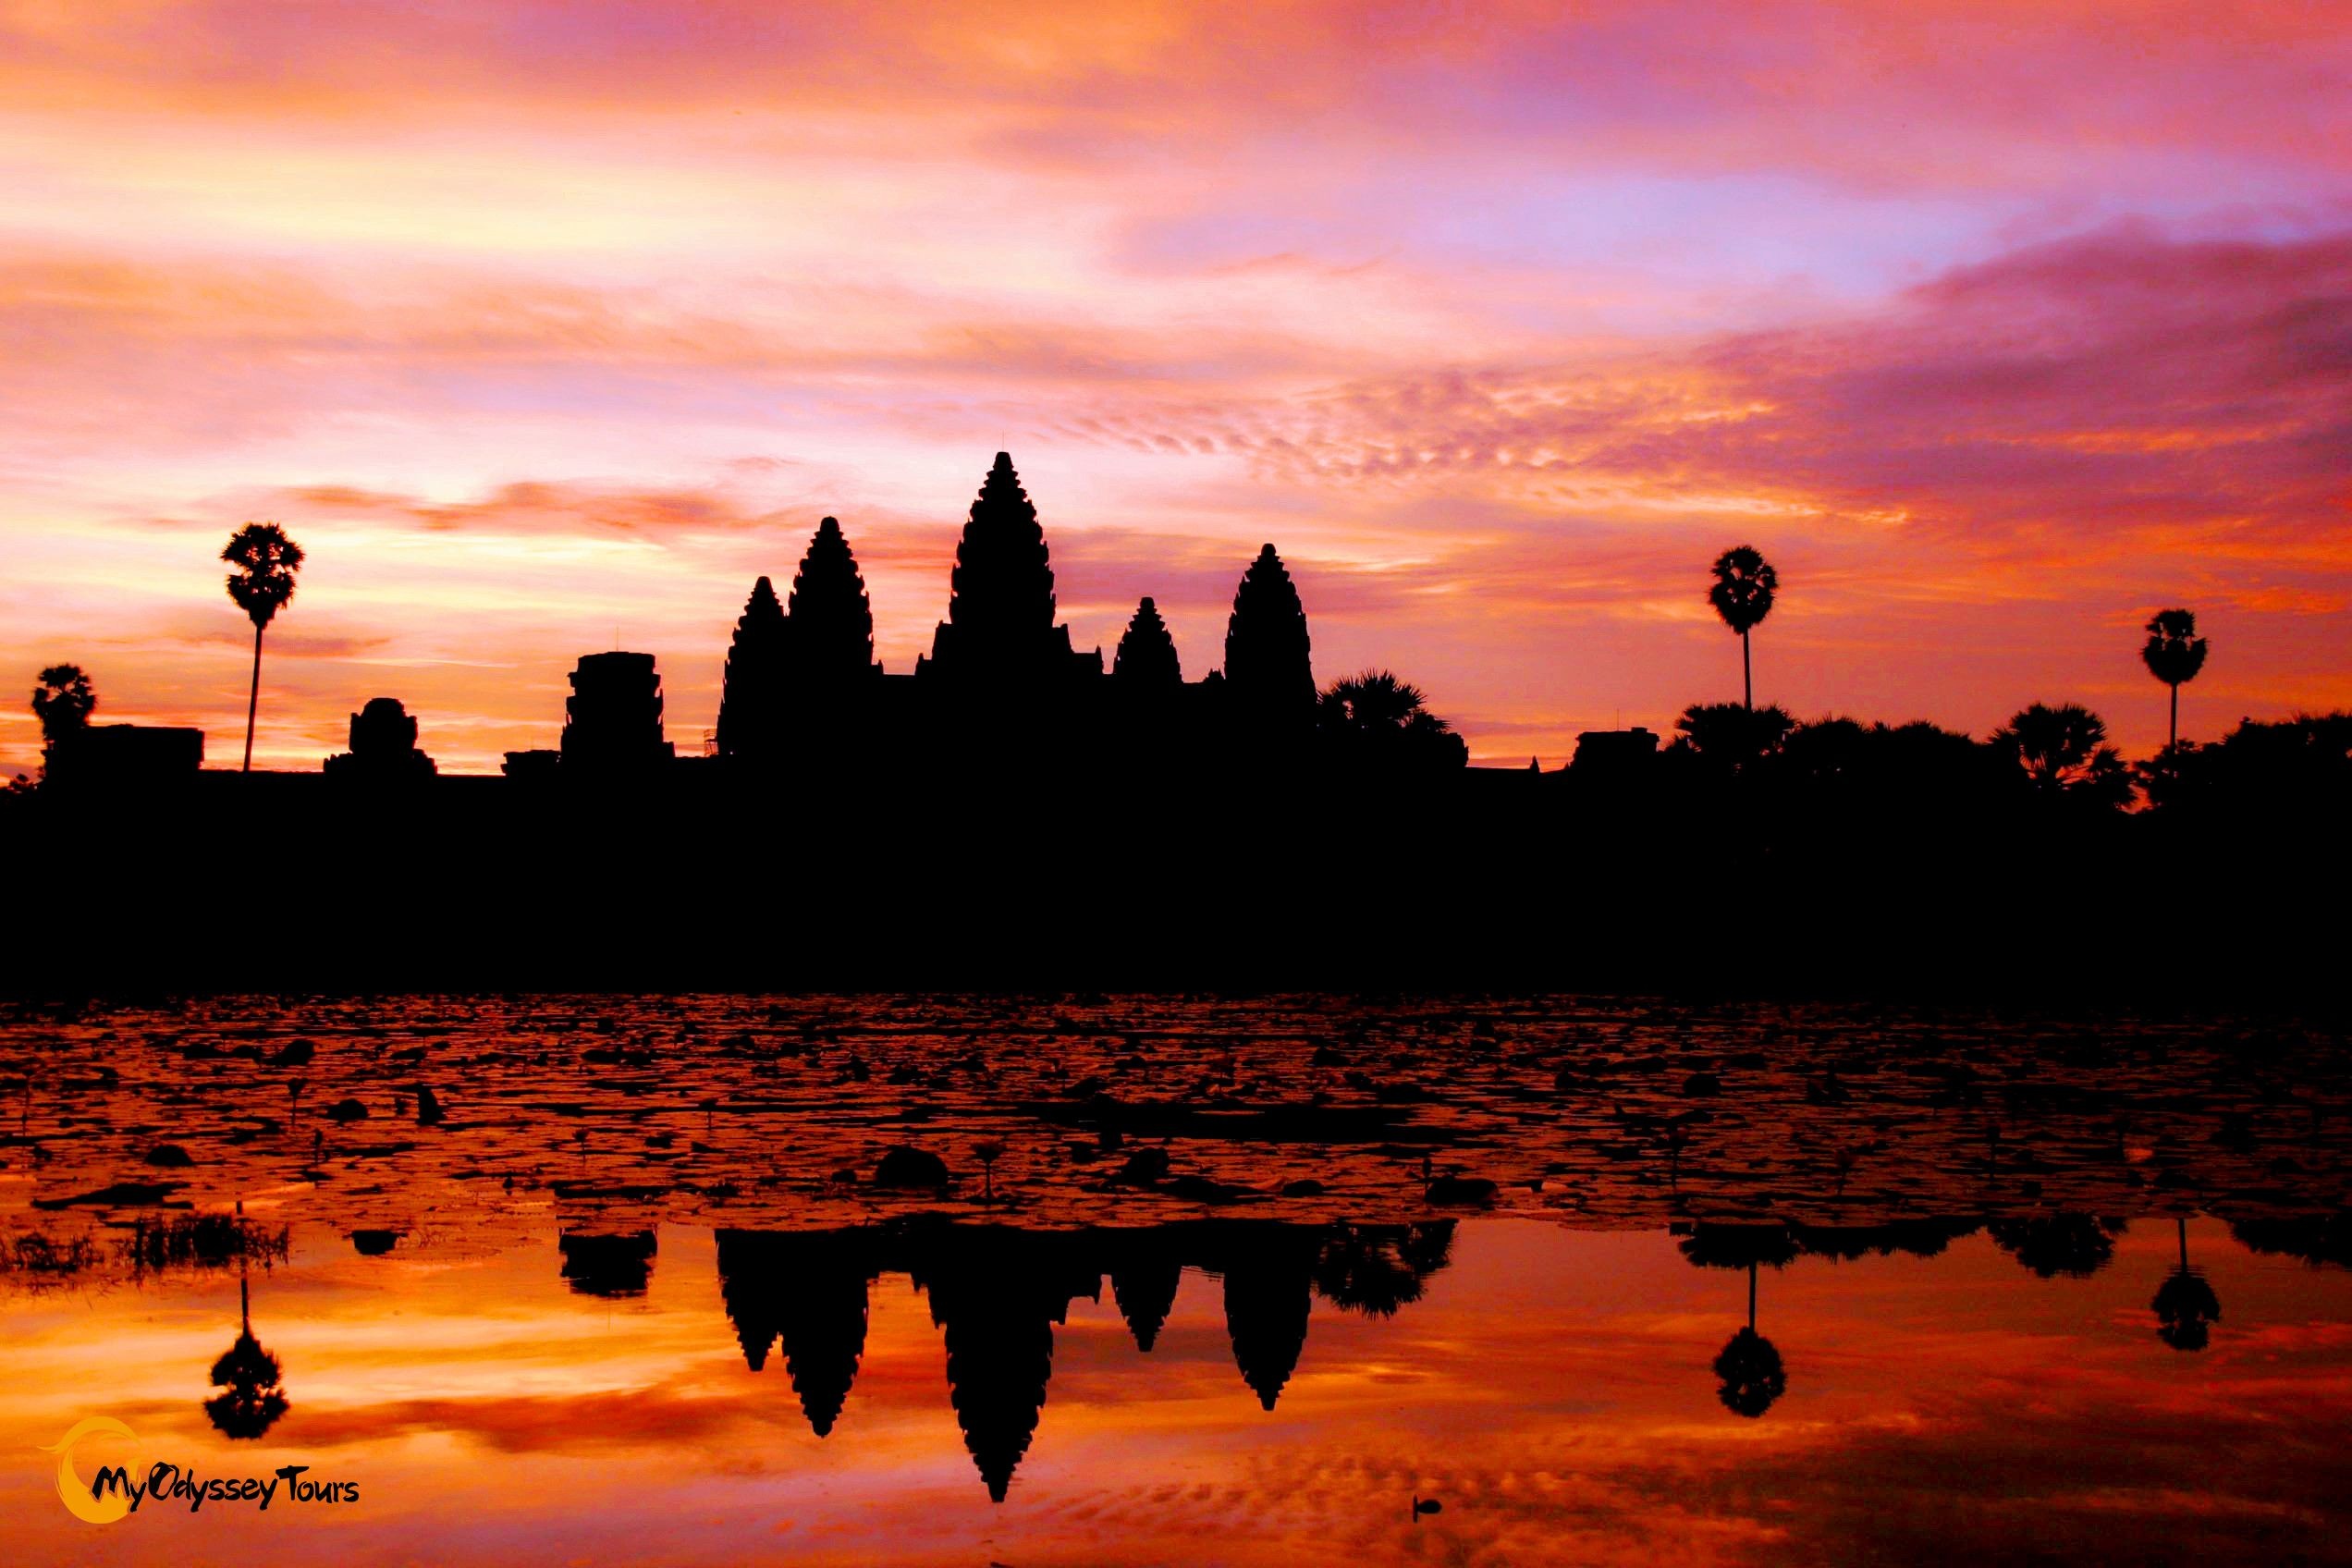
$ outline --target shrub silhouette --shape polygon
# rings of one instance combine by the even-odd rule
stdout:
[[[1767,760],[1779,754],[1797,727],[1788,714],[1776,704],[1758,710],[1738,704],[1695,704],[1684,711],[1674,723],[1678,737],[1668,748],[1670,754],[1696,759],[1712,772],[1729,775],[1752,771]]]
[[[2107,744],[2107,730],[2102,719],[2079,704],[2049,705],[2038,703],[2019,712],[1991,738],[1995,753],[2015,764],[2033,794],[2046,799],[2076,801],[2099,806],[2121,806],[2131,795],[2132,778],[2114,748]]]
[[[1995,1243],[2040,1278],[2089,1278],[2112,1261],[2114,1238],[2125,1231],[2125,1222],[2079,1214],[2062,1214],[1991,1220],[1986,1229]]]
[[[2245,720],[2221,741],[2208,745],[2182,742],[2166,757],[2139,770],[2151,803],[2162,811],[2245,827],[2259,825],[2295,833],[2335,815],[2352,794],[2352,713],[2340,712],[2274,722]]]

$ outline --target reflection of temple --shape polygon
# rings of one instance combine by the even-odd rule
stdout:
[[[1176,1299],[1183,1267],[1175,1256],[1145,1244],[1115,1254],[1109,1266],[1115,1304],[1139,1351],[1150,1353]]]
[[[558,1237],[562,1278],[579,1293],[606,1298],[623,1298],[643,1295],[648,1287],[658,1242],[652,1231],[613,1235],[566,1232]]]
[[[1014,1470],[1030,1446],[1045,1403],[1054,1346],[1053,1329],[1067,1322],[1069,1305],[1078,1295],[1098,1300],[1100,1274],[1083,1267],[1067,1237],[1014,1232],[996,1234],[950,1231],[913,1272],[914,1282],[930,1299],[933,1322],[944,1330],[950,1402],[967,1446],[993,1501],[1003,1501]]]
[[[1213,1221],[1141,1230],[1032,1232],[916,1222],[843,1231],[796,1233],[721,1231],[717,1237],[720,1295],[751,1371],[762,1371],[780,1343],[787,1375],[817,1437],[826,1437],[839,1421],[865,1346],[870,1282],[885,1272],[905,1273],[928,1298],[933,1323],[943,1331],[949,1397],[967,1446],[992,1499],[1001,1501],[1034,1439],[1046,1405],[1055,1340],[1074,1299],[1100,1300],[1105,1277],[1139,1350],[1151,1350],[1174,1304],[1182,1269],[1189,1265],[1222,1276],[1226,1322],[1242,1378],[1265,1409],[1271,1410],[1303,1354],[1312,1298],[1318,1292],[1344,1309],[1385,1314],[1419,1296],[1422,1280],[1448,1261],[1451,1225],[1327,1227]]]
[[[1286,1226],[1238,1237],[1216,1258],[1223,1278],[1224,1310],[1237,1366],[1265,1410],[1271,1412],[1304,1352],[1310,1307],[1317,1237]]]
[[[778,1233],[721,1230],[716,1238],[722,1300],[752,1371],[762,1371],[772,1350],[781,1346],[786,1374],[815,1436],[827,1437],[839,1416],[863,1356],[868,1318],[868,1285],[873,1276],[861,1238],[846,1233]]]

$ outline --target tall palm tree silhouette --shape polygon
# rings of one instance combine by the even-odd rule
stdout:
[[[2178,742],[2178,695],[2180,686],[2195,678],[2201,669],[2208,654],[2208,640],[2197,635],[2194,612],[2185,608],[2161,609],[2147,624],[2148,639],[2141,651],[2142,659],[2152,675],[2169,687],[2170,696],[2167,756],[2175,755]]]
[[[227,578],[227,594],[255,624],[255,641],[243,771],[250,773],[258,697],[258,684],[263,629],[294,594],[296,575],[304,560],[303,552],[276,523],[247,523],[233,535],[220,558],[239,570]]]
[[[1743,638],[1744,705],[1753,709],[1752,665],[1750,659],[1750,633],[1770,612],[1778,584],[1776,570],[1754,547],[1744,545],[1724,551],[1712,565],[1715,581],[1709,594],[1709,601],[1724,622]]]
[[[2222,1316],[2221,1303],[2209,1281],[2189,1262],[2187,1247],[2185,1218],[2176,1218],[2178,1243],[2178,1268],[2159,1286],[2150,1306],[2159,1318],[2158,1337],[2176,1351],[2196,1352],[2208,1347],[2211,1325]]]

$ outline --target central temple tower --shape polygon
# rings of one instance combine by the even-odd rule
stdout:
[[[917,664],[918,676],[1018,690],[1083,673],[1101,674],[1100,651],[1089,655],[1072,651],[1067,626],[1057,624],[1053,572],[1041,526],[1007,453],[999,452],[971,508],[957,551],[948,620],[937,624],[931,655]]]

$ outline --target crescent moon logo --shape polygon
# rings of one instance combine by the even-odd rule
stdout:
[[[79,1477],[73,1466],[73,1450],[80,1441],[95,1434],[135,1441],[135,1435],[123,1422],[108,1416],[85,1417],[71,1427],[55,1445],[41,1445],[38,1452],[58,1454],[56,1485],[62,1502],[74,1516],[87,1523],[103,1525],[120,1521],[129,1511],[129,1501],[119,1492],[102,1498],[93,1496],[92,1488]]]

